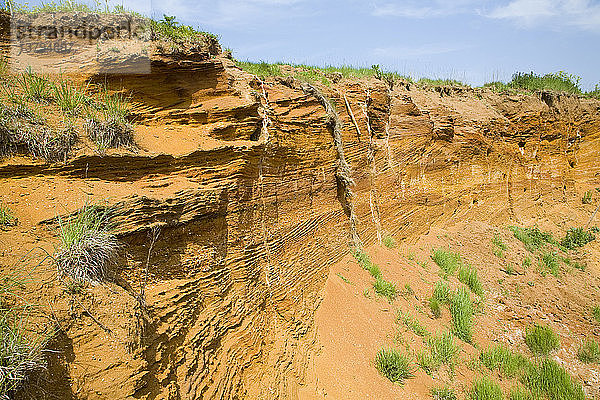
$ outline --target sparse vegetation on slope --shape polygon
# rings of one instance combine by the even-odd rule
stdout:
[[[473,312],[473,307],[469,292],[466,288],[461,287],[453,294],[451,305],[451,311],[453,330],[454,334],[465,342],[470,343],[472,340]]]
[[[115,259],[119,245],[115,235],[111,231],[110,217],[107,210],[94,205],[85,205],[82,209],[65,221],[60,220],[60,232],[61,246],[55,255],[55,259],[59,275],[65,275],[78,282],[100,282],[106,278],[106,269]]]
[[[11,209],[0,201],[0,228],[5,227],[11,226],[15,223],[15,219],[11,210]]]
[[[579,349],[577,353],[577,358],[581,361],[585,363],[600,363],[600,346],[597,341],[590,340],[586,340],[583,344]]]
[[[555,242],[553,238],[551,233],[546,232],[542,231],[537,227],[530,228],[510,227],[513,233],[515,238],[521,241],[529,251],[533,251],[539,249],[543,244],[547,243],[552,244]]]
[[[580,227],[576,228],[570,228],[567,232],[564,238],[561,240],[561,244],[568,249],[575,249],[579,247],[582,247],[595,239],[595,235],[591,232]]]
[[[514,377],[520,375],[529,361],[521,354],[513,352],[509,348],[502,344],[499,344],[480,353],[480,360],[489,370],[497,370],[507,377]]]
[[[581,384],[574,380],[555,360],[545,359],[538,364],[532,363],[526,367],[524,376],[520,380],[534,393],[543,395],[552,400],[585,400],[585,396]]]
[[[560,342],[558,337],[550,327],[548,326],[536,324],[532,327],[527,328],[524,339],[526,344],[534,355],[547,355],[552,351],[558,349]]]
[[[475,268],[467,264],[460,267],[459,271],[458,276],[459,281],[468,286],[471,290],[474,293],[483,298],[483,288],[478,276],[476,268]]]
[[[453,275],[458,269],[462,263],[460,255],[456,253],[449,251],[441,249],[437,249],[433,251],[432,260],[438,265],[445,275]]]
[[[397,295],[397,291],[396,286],[392,283],[387,281],[381,277],[377,277],[374,283],[373,282],[373,287],[376,293],[381,296],[386,297],[391,303],[395,299]]]
[[[468,400],[503,400],[503,395],[500,386],[488,377],[484,376],[483,377],[476,379],[471,388],[468,394]]]

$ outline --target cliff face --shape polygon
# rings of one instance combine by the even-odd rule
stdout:
[[[508,95],[477,89],[437,88],[423,89],[411,84],[396,84],[392,89],[376,79],[343,79],[319,90],[334,103],[341,125],[341,153],[349,166],[354,183],[348,196],[340,179],[340,148],[336,146],[331,122],[319,100],[298,81],[271,77],[264,82],[236,68],[229,59],[217,57],[189,63],[159,63],[149,75],[111,77],[110,86],[132,92],[138,152],[120,151],[100,157],[83,148],[67,163],[47,165],[24,158],[5,159],[0,166],[0,188],[5,200],[16,212],[20,226],[0,234],[6,246],[3,265],[10,265],[28,251],[39,246],[50,250],[57,241],[54,216],[72,213],[88,199],[114,205],[119,236],[124,248],[111,282],[74,295],[65,293],[51,265],[44,264],[32,273],[33,300],[60,324],[52,360],[44,391],[59,398],[104,399],[296,398],[310,359],[316,350],[314,316],[330,266],[347,254],[352,243],[349,203],[355,218],[356,233],[363,244],[371,244],[386,233],[408,242],[436,227],[467,219],[499,224],[526,223],[533,217],[523,206],[543,198],[556,204],[570,194],[599,183],[597,158],[600,132],[600,101],[556,94]],[[146,308],[137,300],[144,291]]]

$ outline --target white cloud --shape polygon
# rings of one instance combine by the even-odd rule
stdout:
[[[388,3],[375,5],[372,11],[372,15],[380,17],[424,18],[438,17],[466,13],[472,13],[476,11],[476,6],[480,5],[486,1],[468,0],[426,0],[424,1],[404,1],[400,3]]]
[[[374,57],[382,57],[400,59],[413,59],[426,56],[444,54],[463,50],[468,48],[471,46],[462,45],[433,43],[435,44],[427,44],[416,47],[399,46],[383,47],[375,48],[372,52]]]

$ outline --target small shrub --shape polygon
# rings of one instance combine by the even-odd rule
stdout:
[[[558,257],[556,253],[546,252],[540,257],[540,266],[543,275],[547,271],[551,273],[553,276],[558,277],[559,275],[559,266]]]
[[[575,381],[556,361],[549,359],[545,359],[538,364],[530,363],[525,369],[525,373],[521,380],[524,385],[534,393],[540,393],[553,400],[585,400],[585,396],[581,384]]]
[[[582,203],[585,204],[591,204],[592,202],[592,191],[587,191],[582,198]]]
[[[574,249],[580,247],[582,247],[596,238],[593,233],[582,228],[570,228],[563,239],[561,240],[561,244],[568,249]]]
[[[460,349],[459,345],[455,342],[454,338],[450,332],[447,331],[431,336],[426,340],[433,360],[436,365],[447,365],[452,369],[457,360]]]
[[[509,227],[513,233],[514,237],[522,242],[529,251],[532,251],[541,247],[545,243],[551,244],[555,243],[551,233],[545,232],[536,227],[531,228]]]
[[[431,394],[434,399],[435,400],[458,400],[458,398],[454,391],[451,388],[447,387],[443,387],[441,388],[432,388],[431,390]]]
[[[378,371],[392,382],[396,383],[403,384],[406,379],[411,379],[414,375],[414,371],[408,358],[395,349],[389,348],[380,349],[376,356],[375,365]]]
[[[398,319],[402,321],[407,328],[408,329],[417,335],[423,337],[429,335],[429,332],[421,324],[416,318],[407,313],[403,313],[400,310],[398,314]]]
[[[459,254],[444,250],[438,249],[434,251],[432,257],[433,261],[438,265],[445,274],[449,275],[453,275],[458,269],[461,264],[461,258]]]
[[[596,342],[591,340],[587,340],[580,348],[577,353],[577,358],[581,361],[585,363],[600,363],[600,345]]]
[[[16,220],[12,212],[9,207],[0,202],[0,228],[5,227],[12,226],[16,224]]]
[[[385,297],[391,302],[396,298],[397,294],[397,290],[395,285],[385,280],[381,277],[377,277],[374,283],[373,282],[373,287],[376,293],[381,296]]]
[[[459,281],[468,286],[471,290],[474,293],[483,298],[483,289],[480,280],[479,280],[476,268],[473,267],[467,264],[462,266],[459,271],[458,276]]]
[[[484,376],[476,380],[473,384],[471,389],[468,394],[468,400],[502,400],[503,398],[502,392],[500,386],[489,378]]]
[[[86,205],[66,222],[59,219],[61,246],[55,255],[58,272],[60,276],[66,275],[78,282],[100,282],[105,278],[107,266],[114,262],[119,246],[116,236],[112,233],[109,212],[96,206]]]
[[[394,238],[388,235],[387,235],[383,237],[382,242],[384,246],[391,249],[396,247],[396,242]]]
[[[503,344],[499,344],[481,353],[480,354],[480,360],[489,370],[497,370],[508,377],[514,377],[521,373],[528,362],[528,361],[523,355],[513,352]]]
[[[461,287],[457,291],[452,298],[451,309],[452,322],[454,334],[465,342],[470,343],[472,340],[473,312],[473,305],[469,293],[465,288]]]
[[[549,326],[545,326],[536,324],[532,327],[526,329],[525,338],[525,342],[534,355],[541,355],[546,356],[552,351],[558,349],[560,342],[558,337]]]

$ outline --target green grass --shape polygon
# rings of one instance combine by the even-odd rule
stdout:
[[[539,264],[542,275],[546,275],[546,272],[550,272],[553,276],[558,277],[559,275],[559,259],[557,254],[553,252],[544,252],[540,257]]]
[[[473,312],[473,305],[468,290],[461,286],[452,297],[451,308],[452,326],[454,334],[465,342],[470,343],[472,342]]]
[[[440,318],[441,316],[441,310],[440,303],[436,298],[432,297],[431,299],[430,297],[428,304],[431,311],[435,318]]]
[[[547,356],[551,352],[558,349],[560,344],[560,341],[558,337],[549,326],[537,324],[526,329],[524,340],[527,345],[533,354],[537,356]]]
[[[115,235],[112,231],[113,227],[111,221],[109,210],[87,204],[67,220],[59,219],[59,234],[61,245],[54,257],[58,270],[59,276],[68,276],[75,282],[100,282],[106,277],[106,268],[115,261],[119,245]]]
[[[462,265],[461,257],[459,254],[449,251],[441,249],[437,249],[433,251],[432,258],[433,260],[440,268],[446,275],[453,275],[458,269]]]
[[[6,205],[1,202],[0,203],[0,227],[6,227],[11,226],[14,224],[16,220],[11,209]]]
[[[543,75],[539,75],[532,72],[528,73],[520,72],[513,74],[511,81],[507,83],[499,82],[490,82],[483,87],[489,87],[495,90],[500,90],[517,89],[529,91],[548,90],[582,95],[583,93],[580,87],[580,77],[569,74],[563,71]]]
[[[583,197],[582,198],[582,203],[585,204],[591,204],[592,202],[592,192],[591,190],[585,192]]]
[[[477,269],[467,264],[460,267],[459,271],[458,276],[459,281],[468,286],[471,290],[474,293],[483,298],[483,288],[478,276]]]
[[[448,79],[440,78],[436,79],[426,78],[422,78],[417,81],[418,85],[427,86],[452,86],[465,87],[469,86],[460,81],[452,79]]]
[[[200,31],[191,26],[179,23],[174,16],[163,15],[163,17],[159,20],[150,20],[151,29],[156,38],[160,40],[164,40],[179,44],[202,42],[207,37],[218,41],[218,36],[207,32]]]
[[[336,275],[342,279],[345,283],[353,285],[352,284],[352,282],[348,279],[339,273],[336,273]]]
[[[539,395],[537,395],[531,392],[530,391],[519,386],[518,386],[511,388],[511,390],[509,396],[509,400],[543,400],[543,398]]]
[[[377,354],[375,360],[375,366],[379,373],[394,383],[403,384],[406,379],[411,379],[414,375],[414,370],[408,357],[398,351],[398,350],[390,348],[382,348]]]
[[[407,313],[403,313],[403,312],[399,310],[397,320],[402,321],[407,328],[414,333],[419,336],[424,337],[429,335],[429,333],[425,327],[414,317]]]
[[[502,344],[498,344],[482,352],[479,357],[482,364],[491,370],[496,370],[508,377],[514,377],[520,375],[528,362],[527,358],[519,353],[512,352],[509,348]]]
[[[531,363],[526,367],[525,372],[521,380],[523,384],[535,394],[543,395],[552,400],[585,400],[585,396],[581,384],[572,378],[556,361],[549,359],[545,359],[536,364]]]
[[[592,312],[593,316],[596,321],[596,322],[600,323],[600,306],[597,305],[593,307]]]
[[[458,398],[454,390],[446,386],[445,387],[437,388],[432,388],[431,390],[431,394],[434,400],[458,400]]]
[[[395,239],[391,236],[389,235],[385,235],[382,240],[382,244],[386,247],[391,249],[396,247],[396,243]]]
[[[503,251],[505,251],[509,248],[508,247],[502,240],[499,234],[496,234],[492,240],[492,243],[497,247]]]
[[[75,116],[81,113],[88,102],[88,98],[85,92],[85,89],[77,87],[71,82],[65,79],[61,79],[52,85],[52,91],[54,100],[63,112]]]
[[[503,395],[500,386],[488,377],[484,376],[483,377],[476,379],[468,393],[467,400],[503,400]]]
[[[433,298],[438,301],[439,304],[450,304],[452,300],[453,295],[451,290],[447,282],[441,280],[437,282],[433,294]]]
[[[284,76],[279,66],[275,64],[270,64],[266,62],[262,61],[258,63],[251,62],[247,61],[237,61],[237,66],[249,73],[257,76],[263,79],[268,77],[275,76]]]
[[[561,241],[561,245],[567,248],[572,250],[577,248],[582,247],[595,239],[595,235],[591,231],[585,230],[579,227],[577,228],[570,228],[567,232],[565,236]]]
[[[532,261],[530,257],[528,256],[526,256],[523,260],[522,264],[525,270],[525,268],[527,268],[531,267]]]
[[[536,227],[531,228],[511,227],[509,228],[513,233],[514,237],[522,242],[529,251],[533,251],[540,248],[544,243],[554,244],[555,242],[553,238],[551,233],[545,232]]]
[[[433,335],[429,335],[426,342],[428,350],[417,353],[417,363],[427,374],[431,375],[443,365],[446,365],[453,372],[458,360],[458,356],[460,352],[460,346],[455,342],[454,337],[450,332],[446,331]]]
[[[23,92],[24,98],[35,101],[45,101],[51,99],[51,92],[52,86],[47,77],[36,74],[30,69],[23,73],[17,78],[17,82]]]
[[[581,361],[585,363],[600,363],[600,345],[596,342],[591,340],[587,340],[579,349],[577,353],[577,358]]]
[[[397,291],[396,286],[392,283],[385,280],[381,277],[377,277],[374,283],[373,282],[373,287],[376,293],[381,296],[387,298],[391,303],[395,299],[397,295]]]
[[[362,251],[358,250],[353,252],[353,255],[361,267],[366,270],[370,273],[372,277],[377,279],[382,277],[381,272],[379,267],[371,261],[369,255]]]

